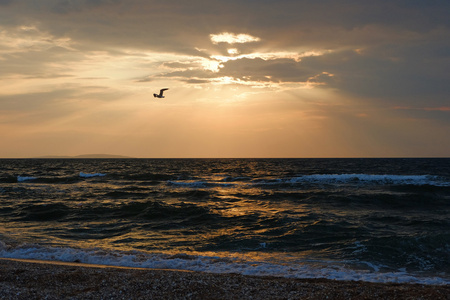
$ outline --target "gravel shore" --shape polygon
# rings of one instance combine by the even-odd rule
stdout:
[[[77,263],[63,263],[43,261],[0,259],[0,299],[185,299],[328,299],[450,299],[450,285],[439,286],[412,284],[390,284],[344,281],[337,281],[321,279],[292,279],[269,277],[246,276],[234,274],[214,274],[173,270],[157,270],[124,268],[89,265]]]

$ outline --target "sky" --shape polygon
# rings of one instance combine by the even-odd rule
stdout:
[[[450,157],[450,0],[314,0],[0,0],[0,157],[12,158],[99,153],[152,158],[259,157]],[[169,88],[163,100],[152,96],[162,88]]]

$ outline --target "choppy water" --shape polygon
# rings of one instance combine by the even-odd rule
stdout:
[[[416,282],[438,284],[450,284],[450,159],[52,159],[12,160],[2,159],[0,163],[0,257],[47,259],[154,268],[167,268],[306,278],[318,277],[385,282]]]

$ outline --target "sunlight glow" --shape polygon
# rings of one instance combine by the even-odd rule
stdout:
[[[220,68],[223,68],[223,66],[222,62],[215,60],[208,60],[206,59],[202,61],[202,65],[205,70],[208,70],[214,72],[219,72]]]
[[[252,36],[248,34],[236,34],[225,32],[224,33],[216,34],[210,34],[210,38],[213,44],[224,43],[233,44],[238,43],[242,43],[255,42],[260,41],[260,38]]]
[[[320,56],[331,51],[309,51],[300,53],[296,52],[266,52],[268,53],[257,52],[248,54],[244,54],[237,56],[212,55],[211,58],[222,62],[226,62],[232,60],[237,60],[246,58],[251,59],[259,58],[265,60],[287,59],[291,59],[297,62],[300,62],[302,58],[307,57],[316,56]]]
[[[277,86],[280,85],[272,82],[253,81],[249,80],[243,80],[229,76],[222,76],[224,77],[215,78],[211,79],[211,83],[215,84],[224,85],[233,84],[249,86],[252,88],[272,88]]]

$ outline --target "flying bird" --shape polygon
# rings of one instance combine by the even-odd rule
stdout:
[[[168,90],[168,88],[165,88],[161,89],[159,94],[154,94],[152,95],[156,98],[166,98],[163,96],[163,92],[167,90]]]

